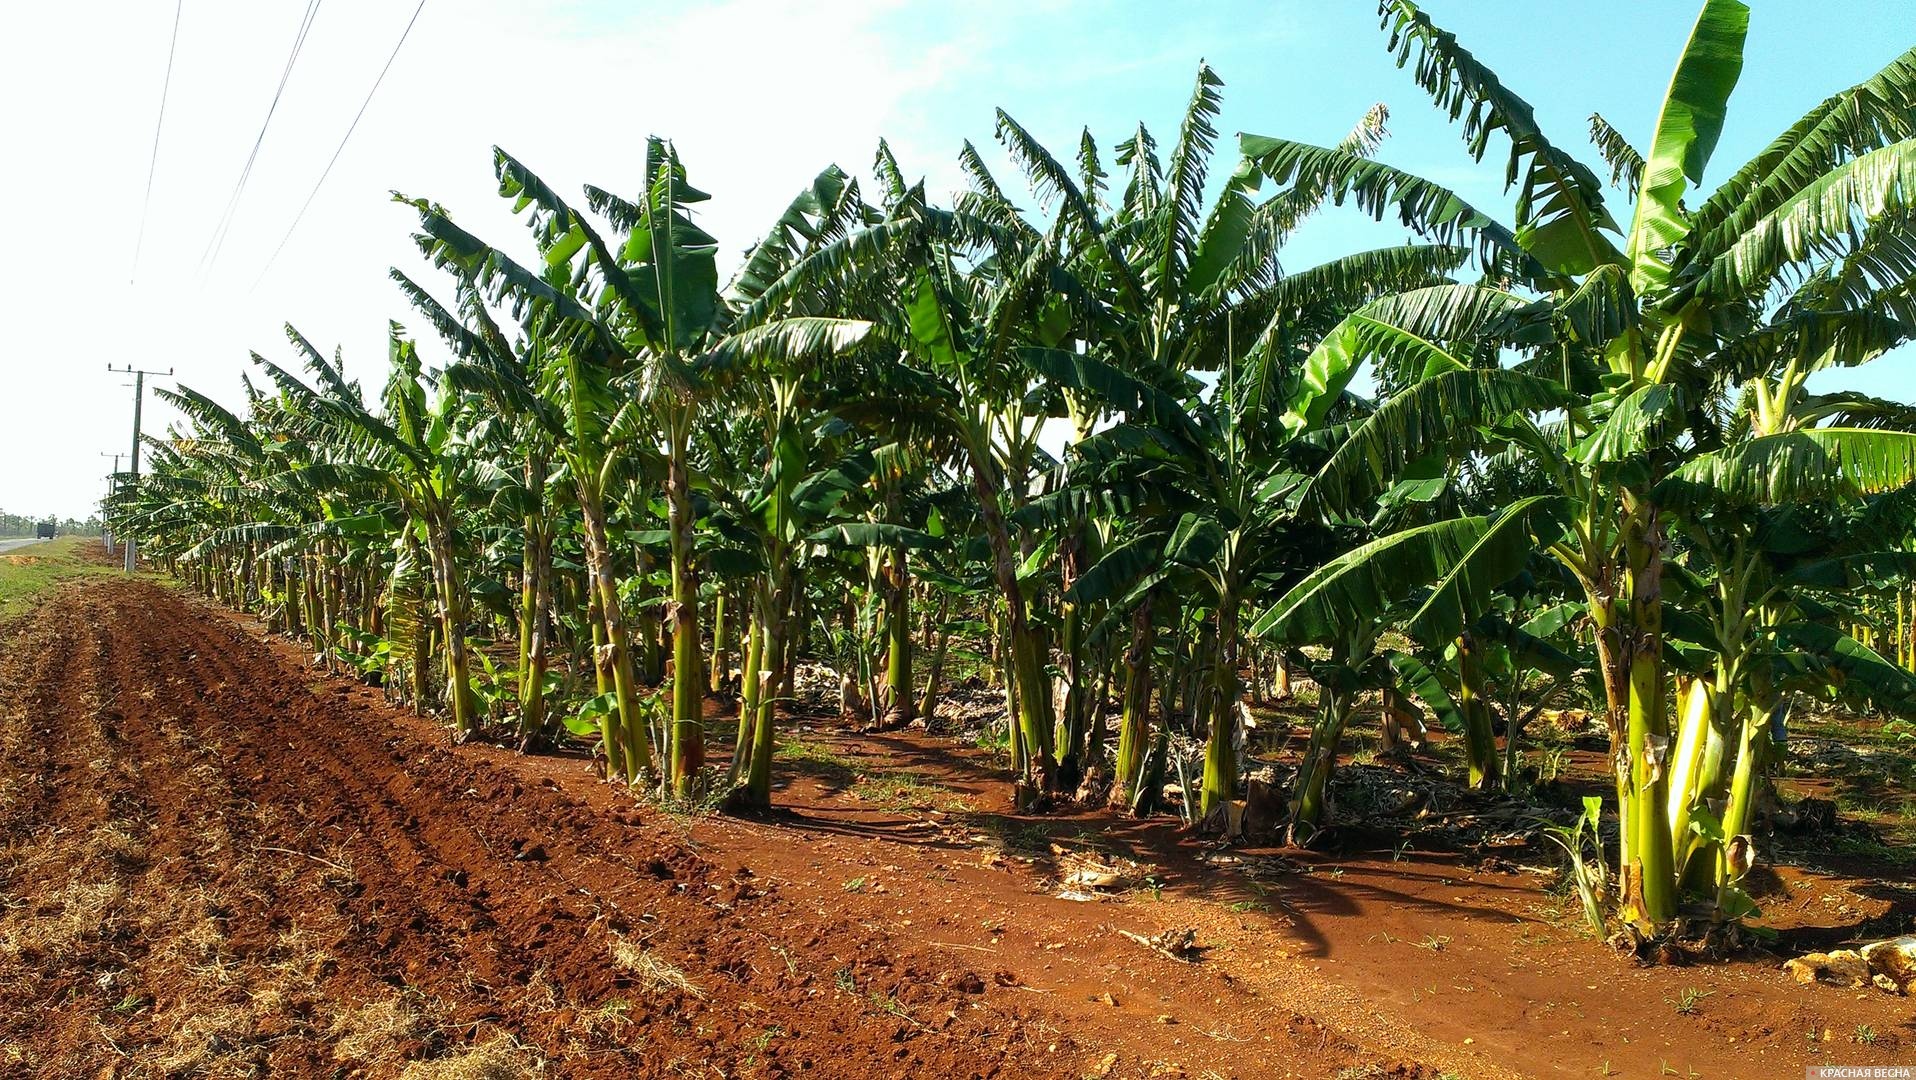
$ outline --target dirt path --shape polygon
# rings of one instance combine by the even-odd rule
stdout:
[[[811,898],[820,916],[877,924],[930,911],[937,938],[963,949],[989,947],[996,960],[1044,989],[1081,1043],[1121,1048],[1148,1072],[1162,1059],[1221,1076],[1680,1077],[1713,1080],[1799,1075],[1804,1064],[1904,1063],[1916,1045],[1916,1022],[1907,998],[1794,984],[1769,956],[1690,967],[1641,967],[1586,935],[1574,899],[1546,891],[1545,854],[1516,852],[1488,860],[1389,846],[1339,855],[1213,848],[1160,819],[1145,824],[1098,814],[1018,816],[1006,808],[1002,775],[979,753],[914,734],[855,736],[819,731],[801,735],[829,765],[802,763],[780,796],[789,811],[777,828],[713,818],[694,831],[714,851],[752,853],[756,864]],[[1912,926],[1916,895],[1906,873],[1881,867],[1897,879],[1855,878],[1855,868],[1785,866],[1764,899],[1771,924],[1820,948],[1848,938],[1845,926]],[[1155,870],[1156,884],[1093,902],[1058,899],[1059,881],[1077,852],[1135,860]],[[1144,952],[1119,932],[1149,934],[1189,926],[1207,948],[1202,964],[1182,964]],[[869,790],[845,775],[888,777],[905,768],[927,785],[884,800],[896,785]],[[934,814],[902,806],[915,798],[922,805],[961,800],[968,814]]]
[[[1804,1063],[1890,1063],[1908,1058],[1916,1034],[1904,999],[1792,985],[1766,960],[1690,969],[1637,969],[1579,933],[1573,910],[1519,866],[1474,868],[1445,853],[1388,850],[1337,859],[1207,849],[1169,827],[1087,814],[1024,819],[1004,812],[1002,781],[981,756],[923,736],[796,731],[780,771],[782,814],[769,823],[667,816],[594,779],[580,761],[449,746],[442,728],[389,708],[374,691],[325,677],[249,625],[150,584],[103,579],[68,585],[28,620],[0,631],[0,1076],[515,1076],[1126,1077],[1743,1077],[1796,1075]],[[1785,872],[1777,901],[1805,927],[1905,917],[1913,908],[1907,884]],[[1056,899],[1064,861],[1080,850],[1144,861],[1152,878],[1103,901]],[[1159,956],[1125,935],[1191,928],[1204,952],[1196,963]]]

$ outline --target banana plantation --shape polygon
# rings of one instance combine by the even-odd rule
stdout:
[[[1735,935],[1759,905],[1744,884],[1769,854],[1758,823],[1803,722],[1894,723],[1916,709],[1916,406],[1819,386],[1818,373],[1866,364],[1916,336],[1916,49],[1855,86],[1815,86],[1825,97],[1745,162],[1712,159],[1738,81],[1786,74],[1742,69],[1751,12],[1736,0],[1704,2],[1641,146],[1594,114],[1586,131],[1543,131],[1527,101],[1410,0],[1383,0],[1378,38],[1408,78],[1373,93],[1439,112],[1461,137],[1457,170],[1482,170],[1506,197],[1489,206],[1381,161],[1390,114],[1376,106],[1332,146],[1286,139],[1283,114],[1232,138],[1216,128],[1225,82],[1202,64],[1177,129],[1047,145],[1002,109],[980,144],[957,149],[965,189],[942,198],[881,141],[866,176],[828,165],[757,238],[708,235],[698,165],[661,137],[646,143],[644,174],[566,190],[505,149],[493,152],[497,187],[526,232],[478,236],[430,192],[401,193],[427,273],[398,271],[383,385],[347,377],[347,359],[287,326],[287,343],[253,356],[243,385],[160,391],[186,420],[147,444],[151,467],[108,502],[109,527],[185,584],[448,727],[454,740],[586,761],[633,804],[776,817],[783,746],[820,717],[813,681],[857,738],[939,725],[955,694],[984,705],[1006,806],[1030,816],[1096,807],[1106,821],[1170,817],[1197,837],[1320,851],[1342,844],[1338,775],[1357,750],[1414,758],[1484,805],[1525,806],[1544,797],[1543,727],[1581,713],[1604,749],[1554,837],[1590,929],[1637,939]],[[1364,216],[1403,232],[1403,241],[1302,266],[1285,245],[1308,218]]]

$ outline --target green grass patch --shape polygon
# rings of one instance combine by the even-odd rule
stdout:
[[[1001,850],[1008,852],[1020,851],[1043,852],[1048,850],[1052,839],[1046,822],[1038,821],[1023,822],[1016,819],[993,817],[986,820],[986,826],[993,840]]]
[[[1906,867],[1916,863],[1916,852],[1912,852],[1906,844],[1892,842],[1884,843],[1853,836],[1837,836],[1829,845],[1830,850],[1842,855],[1873,860],[1900,867]]]
[[[0,619],[12,617],[30,608],[48,590],[63,581],[118,572],[101,560],[98,538],[68,536],[19,546],[0,553]]]
[[[858,763],[849,756],[842,754],[823,744],[796,739],[785,739],[776,744],[773,755],[775,760],[800,765],[802,771],[810,773],[838,786],[849,785],[858,772]]]
[[[964,797],[907,771],[877,773],[869,771],[863,763],[822,743],[788,739],[775,748],[774,759],[787,762],[862,801],[898,811],[944,810],[957,812],[970,809]]]
[[[970,808],[965,798],[939,785],[928,782],[909,772],[861,775],[852,785],[851,794],[862,800],[895,810],[941,810],[960,813]]]

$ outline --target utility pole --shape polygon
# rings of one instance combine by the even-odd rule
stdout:
[[[119,469],[121,454],[116,452],[111,453],[102,451],[100,457],[111,457],[113,461],[113,471],[108,475],[107,496],[107,502],[111,501]],[[113,545],[110,527],[107,522],[107,503],[103,502],[101,506],[102,534],[103,540],[106,550],[110,555]]]
[[[150,374],[161,377],[170,377],[174,371],[171,367],[164,372],[137,369],[129,365],[118,368],[109,363],[107,369],[111,372],[135,375],[133,425],[128,486],[136,486],[139,472],[141,428],[141,412],[143,401],[144,377]],[[124,549],[124,571],[129,574],[134,573],[136,566],[135,542],[129,534],[123,537]]]

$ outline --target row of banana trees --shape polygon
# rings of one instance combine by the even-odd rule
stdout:
[[[565,196],[502,150],[495,175],[530,236],[499,245],[465,231],[440,204],[406,197],[436,282],[391,275],[446,354],[435,367],[394,323],[386,384],[376,399],[289,327],[296,365],[260,358],[237,411],[187,388],[167,395],[187,419],[111,507],[114,524],[222,601],[252,609],[471,735],[505,733],[530,750],[578,732],[597,742],[608,776],[681,797],[728,790],[738,807],[769,807],[777,724],[801,657],[827,659],[885,725],[928,714],[961,657],[989,665],[1003,686],[1019,799],[1033,804],[1102,776],[1115,804],[1147,809],[1164,778],[1173,730],[1204,739],[1194,812],[1213,814],[1243,791],[1245,679],[1309,672],[1318,707],[1288,799],[1289,838],[1308,843],[1327,825],[1332,772],[1363,701],[1390,723],[1420,715],[1454,733],[1474,788],[1517,785],[1524,725],[1549,704],[1586,704],[1605,718],[1614,774],[1618,916],[1662,927],[1698,898],[1722,921],[1747,914],[1753,807],[1779,762],[1791,707],[1828,700],[1893,712],[1916,708],[1909,627],[1916,409],[1856,393],[1812,393],[1812,375],[1881,357],[1916,331],[1916,50],[1816,105],[1712,189],[1701,186],[1741,70],[1749,10],[1736,0],[1704,3],[1644,150],[1595,115],[1589,132],[1608,177],[1551,140],[1523,99],[1408,0],[1379,4],[1389,49],[1462,133],[1470,160],[1501,157],[1509,218],[1376,159],[1387,117],[1380,105],[1334,146],[1242,134],[1230,175],[1213,178],[1222,81],[1205,66],[1168,147],[1141,126],[1107,155],[1089,133],[1059,155],[1001,110],[994,133],[1029,192],[1022,206],[966,142],[966,190],[939,206],[881,144],[870,181],[822,171],[721,283],[717,242],[695,223],[700,193],[670,143],[652,139],[638,185]],[[1408,242],[1293,270],[1281,253],[1299,224],[1333,206],[1402,225]],[[708,761],[706,740],[735,724],[730,764]]]

